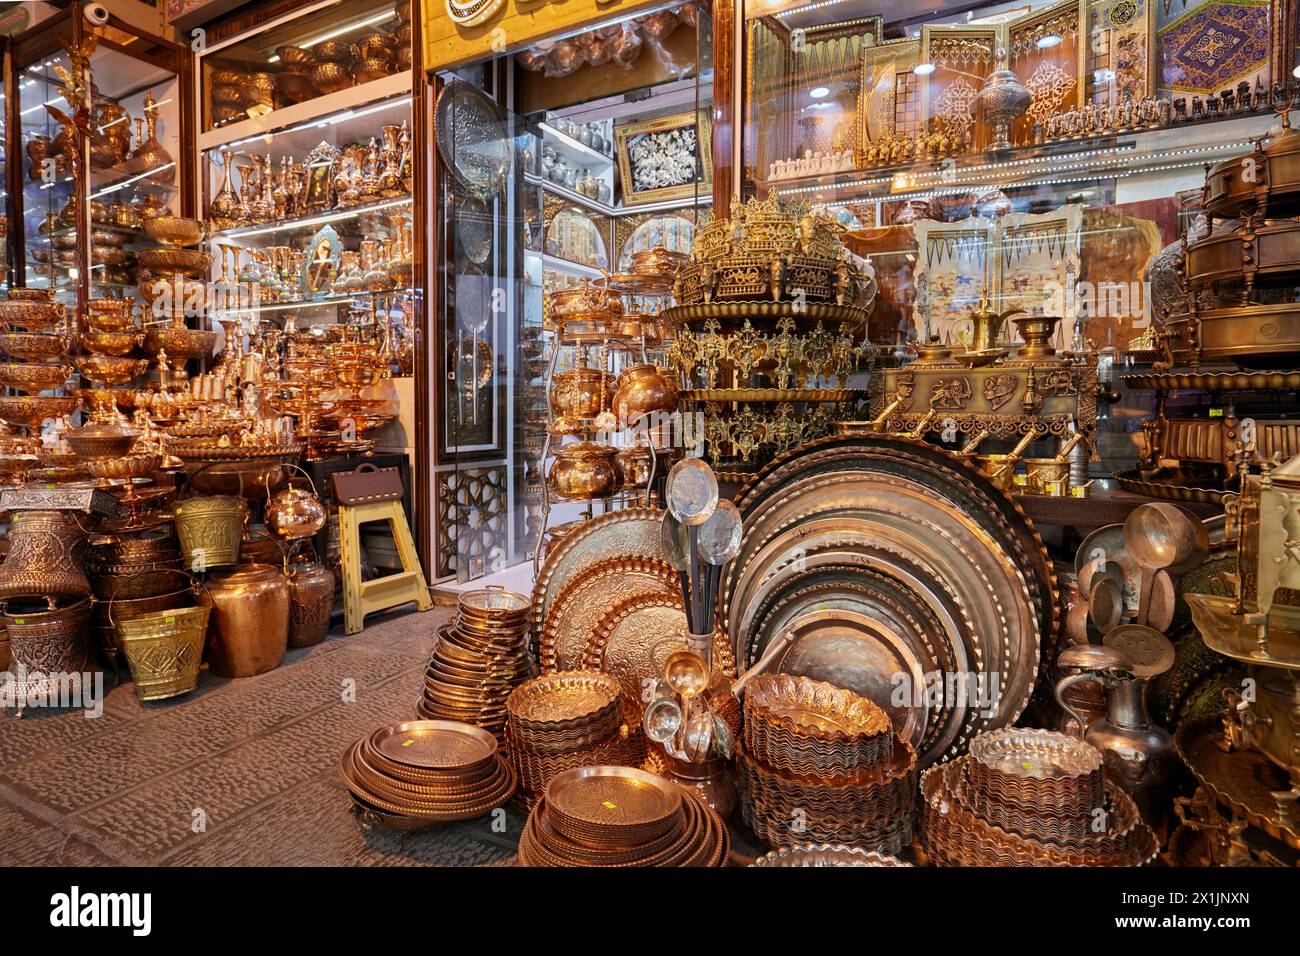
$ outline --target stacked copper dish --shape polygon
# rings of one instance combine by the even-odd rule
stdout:
[[[895,855],[910,843],[916,779],[916,752],[895,732],[887,716],[875,704],[848,691],[802,677],[763,674],[750,682],[745,695],[743,735],[736,749],[742,816],[758,837],[775,849],[809,841],[846,844]]]
[[[499,742],[505,742],[506,700],[514,689],[532,676],[532,663],[527,653],[528,599],[500,588],[485,588],[460,595],[457,615],[438,631],[438,643],[426,668],[424,689],[415,709],[421,718],[465,721],[488,730]]]
[[[912,865],[893,856],[839,844],[816,844],[804,843],[781,848],[758,857],[752,865],[759,867],[908,867]]]
[[[623,766],[597,766],[570,770],[555,777],[547,784],[545,795],[530,814],[519,844],[519,860],[523,866],[596,866],[647,867],[724,866],[730,848],[728,832],[721,818],[694,793],[656,774]]]
[[[506,803],[516,787],[513,770],[498,750],[496,738],[481,729],[453,721],[413,721],[386,726],[350,745],[340,758],[337,769],[354,802],[354,810],[363,820],[396,829],[421,829],[441,823],[472,819]]]
[[[540,798],[550,780],[564,771],[587,766],[634,762],[634,743],[624,722],[620,700],[621,685],[617,677],[597,671],[578,670],[553,673],[530,680],[516,688],[507,699],[506,741],[510,759],[519,779],[520,793],[530,805]]]
[[[1104,777],[1102,754],[1082,740],[1043,730],[1015,729],[982,734],[972,742],[969,755],[929,769],[922,777],[922,822],[927,852],[935,865],[962,866],[1137,866],[1149,861],[1157,850],[1155,837],[1127,793]]]

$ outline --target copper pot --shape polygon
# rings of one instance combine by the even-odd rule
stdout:
[[[329,568],[318,562],[313,561],[292,566],[289,573],[290,611],[288,641],[288,647],[304,647],[320,643],[327,634],[334,602],[335,578]]]
[[[264,513],[267,526],[271,533],[283,540],[296,540],[314,536],[324,525],[327,517],[324,506],[313,492],[289,485],[268,500]]]
[[[37,511],[20,511],[13,514],[8,535],[9,552],[0,568],[0,599],[28,596],[87,597],[92,591],[83,566],[85,535],[73,514],[65,511]]]
[[[637,364],[625,369],[618,378],[613,407],[621,424],[626,425],[634,424],[647,415],[655,413],[671,413],[677,410],[678,392],[677,386],[657,367],[649,364]]]
[[[617,459],[623,478],[623,488],[629,490],[645,489],[650,480],[653,461],[649,446],[640,445],[618,449]],[[665,474],[663,459],[659,463],[658,474]]]
[[[267,564],[246,564],[229,572],[213,574],[205,586],[213,607],[208,637],[207,652],[211,671],[219,676],[233,678],[253,676],[273,669],[282,662],[287,646],[290,606],[289,582],[277,567]]]
[[[603,409],[605,402],[613,392],[614,381],[612,376],[600,369],[585,367],[577,367],[554,375],[551,396],[551,407],[556,415],[568,419],[590,419],[596,417]]]
[[[571,499],[585,499],[605,497],[620,490],[623,483],[623,476],[617,460],[617,450],[611,446],[583,441],[561,447],[554,454],[554,460],[548,478],[552,490],[561,497]]]

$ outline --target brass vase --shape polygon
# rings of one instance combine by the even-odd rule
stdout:
[[[334,603],[335,577],[331,570],[320,562],[312,561],[291,566],[288,577],[290,601],[288,647],[302,647],[314,645],[322,641],[328,633],[330,618]]]

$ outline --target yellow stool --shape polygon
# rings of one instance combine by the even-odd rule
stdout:
[[[403,508],[401,480],[396,468],[380,469],[364,463],[354,472],[335,473],[331,477],[338,510],[340,553],[343,577],[345,634],[353,634],[363,630],[365,615],[413,602],[422,611],[430,609],[433,604]],[[374,521],[388,521],[404,571],[368,581],[361,581],[360,525]]]

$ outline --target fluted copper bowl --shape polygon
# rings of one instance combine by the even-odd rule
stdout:
[[[277,89],[282,96],[296,103],[305,101],[315,96],[316,88],[307,72],[284,71],[277,75]]]
[[[352,69],[352,75],[358,84],[370,82],[388,75],[392,72],[391,61],[387,58],[366,57],[357,61]]]
[[[350,60],[353,56],[351,44],[337,40],[327,40],[315,45],[313,49],[315,58],[319,62],[331,62],[338,63]]]
[[[51,328],[63,320],[66,314],[66,309],[62,304],[40,301],[27,301],[11,299],[0,303],[0,324],[12,329],[38,332]]]
[[[312,82],[320,93],[325,94],[339,91],[353,85],[353,80],[347,68],[340,63],[331,61],[314,64],[311,68],[309,75]]]
[[[372,57],[386,58],[396,44],[394,37],[388,34],[375,32],[363,36],[355,42],[357,59],[364,59]]]
[[[34,361],[56,357],[67,351],[70,343],[68,337],[60,334],[17,332],[2,332],[0,336],[0,350],[13,359],[25,361]]]
[[[110,313],[97,313],[87,311],[84,316],[87,327],[92,333],[127,333],[135,327],[135,316],[129,312],[124,314]]]
[[[275,52],[281,64],[286,67],[304,67],[315,63],[315,54],[309,49],[288,45],[277,47]]]
[[[31,393],[35,393],[57,388],[68,380],[73,370],[70,366],[18,363],[1,363],[0,368],[0,385]]]
[[[160,466],[162,459],[161,455],[153,453],[126,454],[120,457],[89,459],[85,462],[86,469],[94,477],[101,479],[115,479],[128,480],[138,477],[144,477],[154,474]]]
[[[82,338],[87,350],[95,354],[117,357],[127,356],[141,344],[142,336],[132,332],[107,332],[93,331],[88,333]]]
[[[245,82],[248,75],[245,71],[226,68],[224,69],[214,69],[210,75],[210,78],[213,85],[222,86],[238,86]]]
[[[276,75],[269,72],[256,72],[249,75],[245,82],[241,87],[243,105],[248,106],[273,106],[276,81]]]
[[[75,361],[78,371],[90,381],[107,386],[124,385],[143,374],[149,363],[149,359],[135,359],[104,355],[79,356]]]
[[[44,420],[57,418],[69,414],[76,409],[78,398],[68,396],[0,396],[0,421],[32,427],[39,426]]]
[[[191,218],[166,215],[160,215],[143,219],[143,229],[150,238],[166,246],[175,247],[188,247],[199,243],[206,235],[206,226],[202,220]]]
[[[213,86],[211,92],[211,97],[214,104],[221,106],[238,106],[242,99],[242,91],[240,87],[236,86]]]

